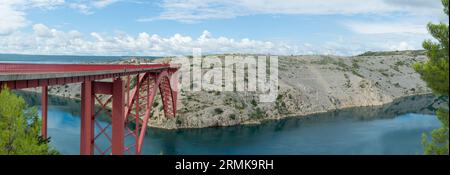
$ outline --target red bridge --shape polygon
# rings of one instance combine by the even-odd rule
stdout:
[[[175,117],[176,113],[177,89],[177,81],[174,75],[179,67],[168,64],[127,65],[117,64],[18,64],[0,63],[0,91],[5,85],[10,89],[18,89],[42,87],[42,127],[41,132],[43,137],[47,139],[47,128],[48,86],[57,85],[63,85],[73,83],[81,83],[81,113],[80,154],[87,155],[94,154],[111,154],[115,155],[126,154],[140,154],[149,119],[151,116],[152,105],[159,90],[162,100],[164,113],[165,117]],[[112,122],[105,127],[103,127],[95,120],[101,111],[106,111]],[[110,141],[110,145],[106,148],[102,148],[95,142],[100,136],[104,136]],[[135,141],[132,145],[125,145],[125,137],[133,137]],[[98,95],[108,95],[107,100],[102,100]],[[107,107],[112,103],[112,112],[107,111]],[[101,106],[100,110],[95,111],[94,105]],[[100,129],[95,133],[95,128]]]

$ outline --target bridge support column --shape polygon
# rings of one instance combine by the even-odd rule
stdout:
[[[42,85],[41,105],[42,119],[41,134],[42,138],[46,139],[48,138],[47,131],[47,126],[48,108],[48,87],[49,86],[45,85],[43,87]]]
[[[80,144],[80,154],[83,155],[91,155],[95,152],[93,152],[94,140],[93,138],[94,134],[94,120],[93,116],[94,102],[93,85],[92,87],[93,82],[91,81],[86,81],[82,83],[81,90],[81,111]]]
[[[175,118],[176,114],[177,106],[178,85],[178,81],[179,77],[178,72],[175,72],[171,74],[171,81],[170,85],[171,84],[172,93],[172,97],[173,103],[172,101],[173,107],[173,114]]]
[[[125,126],[124,107],[125,109],[124,100],[124,89],[123,82],[120,78],[116,78],[118,79],[115,79],[112,86],[113,86],[112,90],[113,90],[112,96],[113,100],[112,113],[112,154],[115,155],[122,155],[124,152],[124,138]]]

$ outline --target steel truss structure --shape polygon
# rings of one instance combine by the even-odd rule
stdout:
[[[179,70],[177,66],[166,64],[132,65],[109,65],[87,64],[83,65],[71,64],[60,64],[56,65],[42,64],[0,64],[0,87],[6,86],[11,89],[19,89],[37,87],[42,87],[41,105],[42,109],[42,126],[41,133],[43,137],[47,139],[48,86],[75,83],[81,83],[81,113],[80,142],[80,155],[105,154],[119,155],[124,154],[140,154],[141,152],[150,117],[152,117],[152,108],[157,94],[161,97],[162,104],[165,117],[176,117],[177,87],[177,79],[173,75]],[[103,125],[97,120],[101,114],[106,114],[110,121],[107,125]],[[108,143],[105,148],[97,142],[100,138],[106,139]],[[133,140],[132,144],[126,144],[125,140]]]

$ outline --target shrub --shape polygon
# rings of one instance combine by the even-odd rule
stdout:
[[[265,114],[264,113],[259,107],[258,108],[257,107],[253,113],[252,112],[251,118],[258,119],[263,118]]]
[[[230,119],[235,120],[236,119],[236,115],[234,114],[230,114],[229,117]]]
[[[257,103],[255,99],[252,99],[251,104],[256,107],[257,105]]]
[[[49,145],[50,140],[40,136],[41,125],[41,121],[39,118],[36,107],[28,107],[24,99],[12,93],[9,89],[5,88],[0,90],[0,155],[37,155],[58,154],[58,151],[52,149]]]
[[[215,114],[222,114],[224,112],[223,109],[219,108],[215,108],[214,110]]]

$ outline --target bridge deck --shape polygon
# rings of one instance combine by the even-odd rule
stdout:
[[[13,89],[36,87],[43,84],[52,85],[81,82],[87,79],[90,80],[95,80],[115,77],[147,72],[157,71],[165,69],[169,69],[174,68],[169,64],[154,64],[136,65],[114,64],[22,64],[0,63],[0,84],[8,84],[9,87]]]

